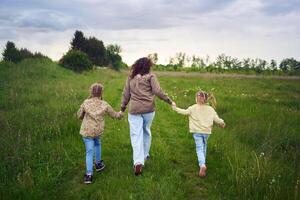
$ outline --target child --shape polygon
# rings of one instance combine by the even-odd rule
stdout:
[[[199,163],[199,177],[206,177],[206,169],[207,169],[205,160],[206,158],[207,141],[212,129],[213,122],[217,123],[223,128],[226,126],[223,120],[219,118],[214,108],[216,107],[216,101],[213,95],[207,93],[203,91],[196,92],[196,104],[193,105],[187,108],[186,110],[178,108],[174,102],[172,105],[172,109],[181,114],[189,116],[189,127],[190,131],[193,135],[196,145],[196,151]],[[207,104],[211,101],[212,107]]]
[[[121,112],[115,112],[109,104],[102,99],[103,90],[103,86],[98,83],[93,83],[90,88],[90,97],[83,102],[79,109],[77,114],[79,119],[83,119],[81,126],[80,133],[83,137],[83,140],[85,144],[86,152],[86,173],[84,176],[84,183],[88,184],[92,183],[93,163],[93,155],[95,149],[95,165],[96,171],[100,171],[104,169],[105,166],[103,160],[101,160],[101,142],[100,137],[103,133],[104,129],[104,116],[107,112],[113,118],[121,119],[123,116]]]

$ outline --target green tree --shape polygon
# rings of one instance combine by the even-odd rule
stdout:
[[[194,55],[193,55],[191,59],[191,63],[192,61],[191,66],[193,68],[205,68],[206,66],[203,59]]]
[[[122,57],[118,54],[121,53],[121,46],[116,44],[111,44],[106,47],[107,54],[108,60],[109,58],[109,63],[112,67],[114,69],[118,71],[121,67],[123,67]]]
[[[283,60],[282,60],[279,66],[280,69],[285,72],[290,71],[296,71],[300,70],[300,62],[299,62],[293,58],[287,58]]]
[[[114,44],[109,44],[106,48],[106,51],[107,49],[108,53],[113,54],[120,54],[122,50],[120,45]]]
[[[231,58],[231,64],[233,69],[241,69],[242,67],[242,62],[240,61],[236,58]]]
[[[245,70],[246,70],[250,69],[250,65],[251,59],[249,58],[245,58],[244,60],[243,58],[242,65]]]
[[[180,52],[175,55],[175,60],[177,61],[175,61],[178,65],[180,67],[184,67],[186,62],[186,53]]]
[[[277,69],[277,62],[273,59],[271,59],[270,64],[270,68],[273,72],[274,71]]]
[[[71,49],[74,50],[79,50],[87,54],[94,65],[103,66],[108,64],[108,60],[106,50],[104,45],[102,41],[94,37],[86,38],[85,37],[82,31],[75,30],[74,37],[71,42]]]
[[[10,41],[8,41],[5,48],[3,54],[2,52],[3,60],[5,61],[9,61],[17,63],[17,62],[21,61],[21,58],[19,50],[16,48],[14,43]]]
[[[169,63],[170,66],[174,66],[172,67],[176,70],[179,68],[181,68],[185,66],[186,60],[186,53],[180,52],[178,53],[176,53],[175,57],[171,57]]]
[[[34,57],[33,53],[28,50],[27,48],[21,48],[19,51],[20,59],[22,60],[28,58],[33,58]]]
[[[255,70],[257,73],[260,73],[264,71],[265,69],[266,71],[267,63],[268,65],[267,61],[266,61],[262,59],[256,59],[256,63]]]
[[[109,62],[106,51],[105,47],[102,41],[94,37],[90,37],[87,41],[87,47],[85,52],[89,57],[93,64],[99,66],[104,66],[108,64]]]
[[[33,55],[33,58],[44,58],[52,60],[50,58],[46,56],[39,52],[35,52]]]
[[[236,58],[234,58],[230,56],[226,56],[225,54],[222,54],[217,57],[215,65],[219,68],[226,69],[237,69],[241,68],[241,62]]]
[[[101,66],[111,65],[114,69],[118,68],[120,66],[125,66],[126,64],[122,62],[122,58],[119,54],[121,53],[121,48],[118,44],[113,44],[109,45],[105,48],[103,41],[100,40],[95,37],[90,37],[87,39],[84,35],[82,31],[76,30],[74,34],[74,37],[71,42],[71,49],[74,50],[80,50],[88,55],[89,59],[91,60],[94,65]]]
[[[83,32],[81,31],[76,30],[74,34],[74,37],[71,42],[71,49],[76,50],[80,50],[84,52],[85,52],[87,47],[86,46],[87,41],[85,37],[84,36]]]

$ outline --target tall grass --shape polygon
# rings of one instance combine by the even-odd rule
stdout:
[[[0,199],[53,199],[57,198],[70,199],[299,199],[300,170],[299,166],[300,154],[300,82],[296,80],[221,78],[173,77],[163,76],[159,77],[162,88],[175,100],[178,106],[185,108],[194,103],[194,94],[199,88],[213,91],[218,101],[218,113],[228,124],[224,130],[215,126],[209,139],[207,160],[208,170],[207,178],[201,180],[197,176],[198,168],[194,142],[188,130],[188,122],[187,118],[172,111],[169,106],[157,99],[157,110],[152,129],[153,137],[151,151],[152,158],[146,165],[142,177],[134,177],[132,166],[132,153],[129,136],[128,122],[126,117],[121,122],[107,117],[105,133],[102,138],[103,158],[108,167],[101,173],[95,174],[95,182],[91,185],[87,186],[82,183],[85,169],[83,141],[79,134],[80,121],[76,119],[75,113],[83,100],[87,97],[90,84],[100,80],[104,85],[104,99],[110,103],[115,110],[119,109],[121,94],[126,74],[105,69],[77,74],[62,68],[48,60],[25,60],[17,65],[3,62],[0,65],[0,159]]]

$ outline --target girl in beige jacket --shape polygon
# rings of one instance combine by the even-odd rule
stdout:
[[[104,119],[105,114],[107,114],[113,118],[121,119],[123,115],[122,112],[115,112],[113,109],[106,101],[102,100],[103,86],[99,83],[93,83],[90,88],[90,97],[83,102],[80,107],[77,114],[80,119],[82,119],[82,125],[81,123],[80,133],[82,136],[85,144],[86,150],[86,173],[84,177],[84,183],[88,184],[92,183],[93,163],[93,156],[95,150],[95,166],[97,172],[103,170],[105,166],[103,161],[101,158],[101,142],[100,137],[103,133],[105,124]]]

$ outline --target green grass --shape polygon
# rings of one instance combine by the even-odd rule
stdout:
[[[106,118],[106,127],[102,142],[103,157],[107,167],[102,173],[96,173],[93,185],[82,184],[85,168],[85,156],[83,140],[79,134],[80,122],[75,115],[81,103],[88,95],[89,86],[98,80],[104,84],[104,99],[110,103],[115,110],[119,109],[121,94],[126,78],[126,73],[115,72],[108,69],[104,69],[78,74],[60,67],[51,61],[43,60],[25,60],[18,64],[0,63],[0,188],[0,199],[155,199],[300,199],[300,80],[280,80],[270,79],[173,77],[163,76],[159,77],[162,88],[174,99],[179,107],[185,108],[194,103],[194,94],[198,89],[213,90],[218,102],[217,112],[226,122],[227,126],[224,130],[215,126],[209,139],[207,160],[208,170],[207,178],[201,180],[197,176],[198,169],[194,141],[188,130],[188,118],[178,114],[171,110],[170,106],[157,99],[157,112],[152,128],[153,139],[151,149],[152,160],[146,164],[143,175],[139,177],[133,176],[132,157],[127,117],[120,121]]]

